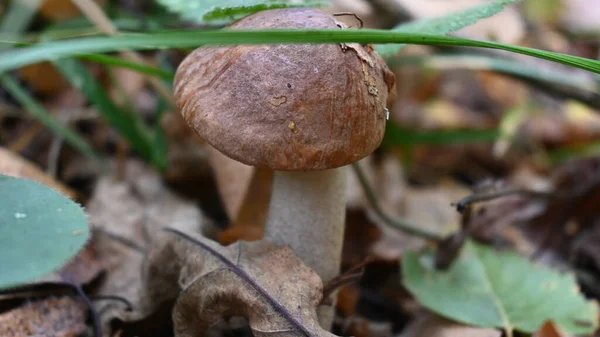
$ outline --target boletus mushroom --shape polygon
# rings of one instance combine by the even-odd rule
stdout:
[[[370,45],[351,44],[300,44],[213,46],[198,48],[187,56],[177,69],[174,85],[174,94],[180,111],[191,128],[208,143],[227,156],[248,165],[275,170],[272,195],[266,223],[265,238],[276,243],[290,245],[297,255],[326,282],[339,274],[344,232],[346,175],[343,166],[356,162],[372,153],[380,144],[383,138],[389,105],[395,96],[395,76]],[[226,29],[343,29],[348,28],[329,14],[313,8],[287,8],[262,11],[239,20]],[[331,322],[333,309],[319,310],[321,324],[327,329]]]

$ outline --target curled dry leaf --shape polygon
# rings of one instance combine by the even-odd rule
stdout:
[[[65,337],[74,337],[81,336],[87,331],[86,318],[86,305],[81,301],[75,300],[69,297],[62,297],[58,298],[50,298],[30,303],[30,302],[0,315],[0,336],[7,337],[23,337],[42,336]]]
[[[162,239],[158,240],[149,253],[144,270],[145,283],[142,309],[130,318],[142,318],[155,311],[161,304],[176,300],[173,312],[176,337],[202,337],[207,329],[224,317],[239,316],[247,317],[254,336],[271,336],[275,334],[290,336],[334,336],[321,328],[317,319],[316,309],[322,298],[323,285],[317,274],[299,260],[288,246],[280,247],[265,241],[247,242],[243,241],[224,247],[215,242],[196,235],[190,235],[170,228]]]

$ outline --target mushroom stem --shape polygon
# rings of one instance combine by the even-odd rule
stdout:
[[[275,171],[272,196],[266,224],[265,238],[279,244],[288,244],[302,261],[314,270],[325,283],[339,274],[344,234],[346,175],[344,167],[332,169],[315,171]],[[333,306],[319,309],[319,320],[324,329],[330,329],[333,317]]]

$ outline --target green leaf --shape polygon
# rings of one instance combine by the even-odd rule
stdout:
[[[206,0],[202,1],[192,0],[158,0],[159,3],[166,7],[171,11],[180,15],[183,19],[200,23],[208,22],[215,23],[227,23],[245,16],[264,10],[277,8],[298,7],[313,7],[325,5],[324,1],[310,0],[302,0],[298,1],[288,0]]]
[[[108,66],[119,67],[128,69],[133,70],[145,74],[162,78],[164,80],[171,82],[174,80],[175,73],[158,68],[126,60],[122,58],[107,55],[99,54],[91,54],[87,55],[82,55],[78,58],[90,61],[103,64]]]
[[[542,66],[538,67],[532,66],[532,64],[519,62],[515,60],[504,59],[485,55],[467,54],[436,54],[432,55],[428,55],[410,56],[411,55],[391,57],[387,61],[388,65],[396,67],[398,66],[417,65],[424,68],[441,70],[456,69],[481,70],[490,70],[511,75],[524,79],[539,81],[569,87],[574,89],[591,93],[597,93],[598,91],[596,82],[594,78],[586,76],[578,76],[588,74],[573,74],[569,69],[561,70]]]
[[[401,127],[392,122],[386,123],[386,130],[382,146],[395,146],[422,145],[426,144],[431,145],[444,145],[470,143],[490,143],[496,140],[500,136],[500,132],[494,129],[488,130],[448,130],[422,131]]]
[[[158,151],[153,145],[154,141],[154,137],[149,127],[146,126],[140,115],[119,108],[111,99],[106,91],[84,65],[74,59],[62,59],[54,62],[55,66],[69,81],[72,85],[84,93],[89,100],[96,106],[104,118],[106,118],[112,126],[116,128],[120,133],[142,157],[150,162],[157,168],[163,170],[167,164],[166,153],[163,151]]]
[[[86,243],[89,237],[89,231],[87,217],[82,208],[77,204],[55,190],[40,183],[31,180],[0,175],[0,264],[1,268],[0,277],[0,289],[13,287],[34,281],[56,270],[79,252]]]
[[[93,37],[43,43],[26,48],[14,49],[0,54],[0,72],[4,72],[34,63],[84,54],[125,50],[146,50],[150,49],[196,47],[202,45],[274,44],[289,43],[338,43],[347,42],[370,43],[404,43],[428,45],[460,46],[499,49],[536,57],[576,67],[600,74],[600,62],[596,60],[524,47],[447,36],[409,33],[371,29],[357,30],[351,29],[345,30],[327,29],[325,30],[225,30],[177,31],[143,34],[123,34],[118,36],[104,37]],[[16,42],[7,42],[11,45],[16,45]]]
[[[468,241],[460,256],[447,271],[439,271],[435,269],[432,254],[427,253],[420,257],[412,251],[403,258],[402,267],[405,286],[424,306],[441,315],[460,322],[477,326],[504,328],[511,334],[513,329],[529,333],[537,331],[546,320],[553,320],[572,334],[590,334],[598,328],[598,307],[596,301],[586,301],[580,292],[574,277],[568,273],[563,274],[538,264],[535,264],[514,252],[499,252],[491,248]]]
[[[459,12],[436,18],[420,20],[399,25],[392,30],[394,31],[412,33],[421,33],[439,35],[443,35],[451,33],[474,24],[480,20],[490,17],[499,13],[507,6],[518,2],[521,0],[497,0]],[[379,45],[375,47],[377,52],[384,56],[395,54],[407,44],[389,44],[387,45]]]

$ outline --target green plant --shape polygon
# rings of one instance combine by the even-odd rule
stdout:
[[[78,253],[86,243],[89,238],[89,231],[86,214],[80,206],[52,188],[32,180],[0,175],[0,258],[2,269],[0,273],[0,289],[13,287],[33,281],[50,273],[58,268]]]

